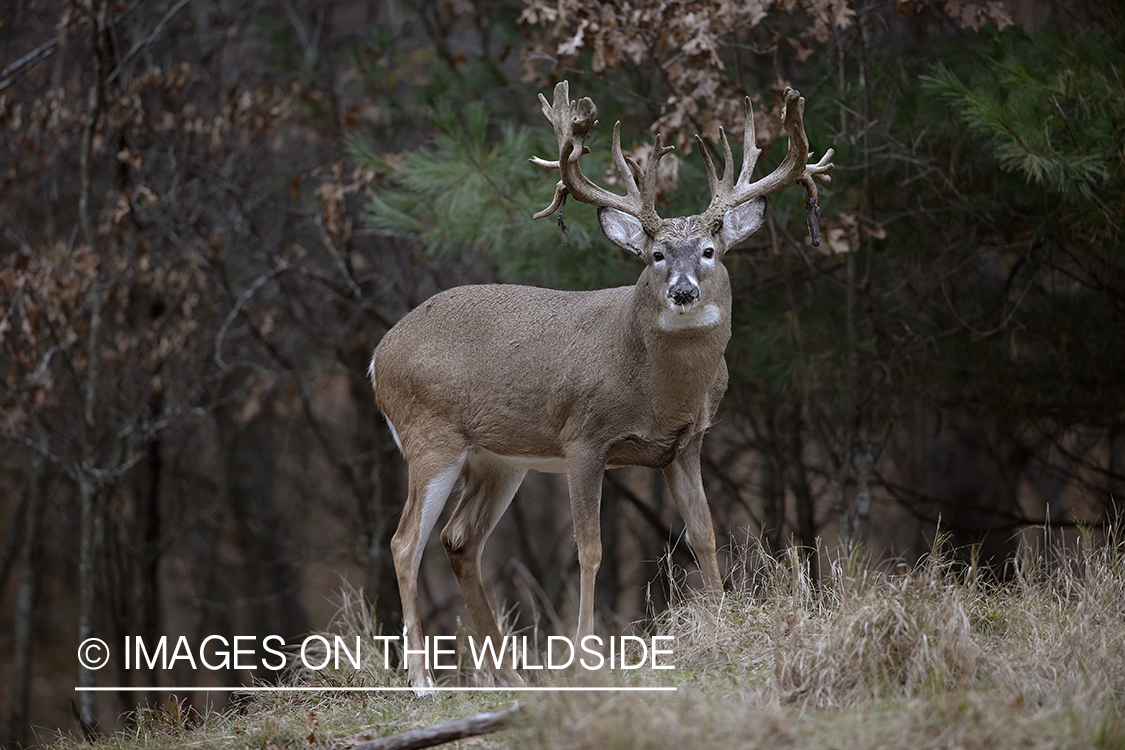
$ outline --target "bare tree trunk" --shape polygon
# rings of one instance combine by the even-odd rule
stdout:
[[[80,644],[93,636],[94,609],[96,604],[95,583],[97,528],[99,524],[96,518],[98,504],[95,490],[90,479],[83,474],[78,481],[81,501],[81,522],[79,566],[80,609],[78,627]],[[79,693],[79,721],[84,733],[91,734],[94,730],[96,723],[94,693],[88,690]],[[94,686],[94,673],[86,666],[80,663],[79,674],[79,688],[89,688]]]
[[[854,510],[850,536],[854,542],[862,542],[870,525],[873,499],[871,483],[871,471],[875,456],[875,445],[868,442],[861,451],[854,455],[854,463],[856,471],[856,488],[854,500]]]
[[[796,529],[797,542],[805,556],[811,558],[812,562],[809,567],[810,573],[815,581],[819,576],[819,569],[815,557],[817,541],[817,531],[814,512],[815,508],[803,457],[803,442],[801,436],[801,427],[800,407],[795,407],[791,415],[788,426],[789,434],[787,483],[793,493],[795,501]]]
[[[101,272],[96,230],[90,209],[92,147],[103,100],[106,59],[105,55],[108,3],[104,1],[96,14],[92,3],[89,8],[94,25],[93,83],[88,94],[86,122],[81,143],[78,210],[83,237],[95,258],[95,273],[87,296],[91,317],[87,346],[88,362],[85,383],[80,445],[82,465],[77,470],[81,503],[81,527],[79,573],[80,602],[79,625],[79,641],[83,642],[93,635],[95,592],[96,547],[99,528],[97,492],[91,471],[95,464],[92,444],[96,427],[95,410],[100,358],[100,340],[102,325],[102,303]],[[79,693],[79,720],[84,732],[92,732],[96,722],[94,692],[84,691]],[[79,687],[89,688],[94,684],[94,674],[87,666],[79,666]]]
[[[602,562],[597,575],[597,586],[595,590],[596,606],[603,612],[615,613],[620,587],[620,574],[617,555],[618,541],[618,523],[619,495],[615,482],[603,481],[601,504],[601,532],[603,555]]]
[[[1111,523],[1118,523],[1125,515],[1125,429],[1119,424],[1111,428],[1107,439],[1108,459],[1106,487],[1106,492],[1104,498],[1104,508]]]
[[[141,597],[140,635],[150,643],[155,643],[161,634],[161,587],[160,566],[162,555],[162,545],[161,484],[163,472],[163,459],[160,439],[154,436],[147,445],[147,464],[148,474],[144,493],[139,500],[143,524],[141,546],[142,550],[139,581]],[[158,416],[162,407],[162,399],[158,396],[152,399],[151,412],[154,419]],[[145,685],[156,685],[156,670],[147,670]],[[153,706],[159,697],[151,692],[147,698]]]
[[[261,413],[241,426],[228,419],[223,430],[225,473],[228,501],[236,526],[236,538],[242,555],[249,564],[245,568],[248,590],[255,593],[255,603],[247,608],[253,632],[260,636],[276,633],[288,638],[307,631],[308,623],[300,598],[300,581],[299,562],[294,559],[291,541],[296,532],[280,507],[276,489],[278,453],[280,449],[275,438],[275,425]]]
[[[44,459],[40,453],[34,453],[30,462],[24,485],[25,503],[22,528],[22,545],[20,551],[20,580],[14,616],[13,653],[7,738],[16,747],[24,747],[29,741],[28,731],[30,727],[28,714],[33,640],[39,596],[40,568],[42,545],[40,526],[45,504],[45,484]],[[33,429],[40,444],[46,442],[37,419],[33,417]]]
[[[6,589],[8,576],[15,567],[20,557],[22,549],[23,532],[28,502],[28,497],[26,493],[22,493],[15,507],[12,512],[9,520],[7,537],[5,541],[3,556],[0,560],[0,593]]]
[[[664,611],[668,605],[667,593],[670,587],[670,581],[666,579],[667,571],[664,566],[658,566],[656,577],[659,586],[648,586],[637,594],[643,598],[638,607],[639,611],[653,614]],[[667,536],[659,534],[654,524],[646,524],[641,530],[644,559],[661,560],[663,550],[668,541]],[[662,517],[665,500],[666,483],[661,473],[653,471],[649,476],[649,494],[652,499],[652,509],[654,516],[658,519]]]
[[[777,434],[774,416],[769,406],[759,402],[750,404],[742,409],[749,422],[753,432],[755,448],[760,462],[758,492],[761,502],[760,535],[767,549],[774,554],[780,551],[782,544],[782,527],[784,523],[784,496],[783,477],[779,475],[780,449],[777,443]]]
[[[770,449],[762,453],[761,487],[762,505],[762,535],[770,552],[776,554],[783,548],[784,502],[784,485],[778,465],[777,453],[773,448],[772,439]]]

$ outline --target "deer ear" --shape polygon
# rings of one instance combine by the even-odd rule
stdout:
[[[724,248],[728,249],[745,240],[763,226],[767,201],[764,196],[759,196],[742,204],[728,210],[724,216],[720,234]]]
[[[639,257],[644,257],[645,249],[648,243],[648,237],[640,221],[631,215],[610,207],[603,206],[598,209],[599,222],[606,237],[619,246]]]

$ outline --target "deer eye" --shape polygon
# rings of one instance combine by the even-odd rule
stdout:
[[[652,256],[654,262],[660,262],[664,260],[664,254],[658,251],[654,251]]]
[[[714,254],[714,248],[709,246],[704,249],[702,254],[703,258],[708,259],[713,258]]]

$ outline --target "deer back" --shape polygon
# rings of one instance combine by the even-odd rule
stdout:
[[[684,439],[708,427],[727,383],[723,352],[730,336],[728,279],[719,266],[715,319],[697,327],[660,328],[665,286],[647,266],[635,286],[584,292],[569,292],[514,285],[461,286],[438,294],[408,314],[384,336],[372,359],[376,398],[409,460],[414,443],[443,436],[502,455],[555,459],[565,458],[571,443],[602,444],[614,464],[666,465]]]

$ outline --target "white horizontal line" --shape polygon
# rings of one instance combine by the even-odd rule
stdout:
[[[369,687],[323,687],[303,686],[291,687],[269,686],[227,687],[186,687],[164,686],[136,687],[131,686],[119,687],[96,687],[74,687],[75,692],[401,692],[414,691],[416,688],[399,686]],[[596,686],[586,687],[577,686],[547,687],[523,686],[519,687],[429,687],[422,690],[437,692],[645,692],[674,692],[679,689],[674,686],[642,687],[629,686],[621,687]]]

